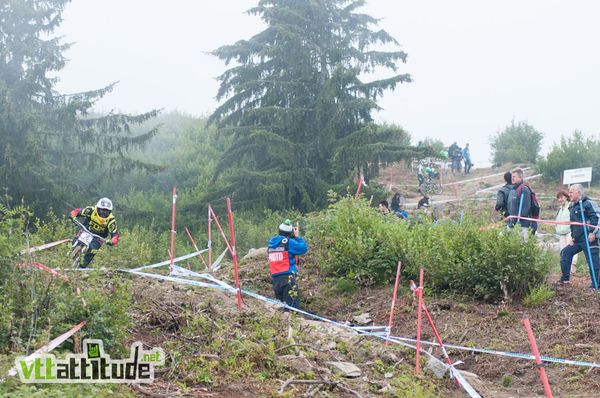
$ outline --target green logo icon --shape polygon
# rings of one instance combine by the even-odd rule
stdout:
[[[100,356],[100,348],[99,344],[95,343],[87,343],[87,350],[88,358],[99,358]]]

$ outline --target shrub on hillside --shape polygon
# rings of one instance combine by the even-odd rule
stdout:
[[[541,159],[538,164],[538,171],[543,174],[544,180],[548,182],[556,182],[560,180],[564,170],[569,169],[575,169],[597,165],[600,160],[600,141],[591,137],[586,137],[579,131],[575,131],[570,137],[562,136],[559,145],[555,144],[545,158]],[[592,180],[597,181],[600,176],[600,169],[594,166]]]
[[[461,224],[448,220],[434,223],[430,221],[406,222],[392,216],[382,216],[365,201],[346,198],[334,204],[328,209],[309,218],[308,235],[313,245],[312,249],[323,269],[331,275],[355,279],[364,284],[385,282],[393,280],[398,259],[403,262],[403,279],[416,279],[420,267],[426,269],[426,284],[436,290],[447,290],[469,295],[483,300],[498,300],[506,294],[521,298],[528,292],[529,286],[535,286],[545,279],[552,258],[538,247],[535,239],[524,240],[519,229],[489,228],[466,217]]]
[[[541,150],[541,146],[543,138],[543,134],[527,123],[522,121],[517,123],[513,120],[510,125],[506,126],[504,130],[498,132],[490,137],[490,144],[493,160],[495,165],[499,166],[506,163],[535,163]]]

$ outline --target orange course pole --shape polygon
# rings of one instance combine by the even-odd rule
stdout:
[[[362,186],[364,181],[364,177],[361,175],[359,179],[357,190],[355,195],[355,199],[359,199],[358,198],[360,195]]]
[[[391,330],[393,323],[394,310],[397,297],[397,291],[399,282],[401,266],[401,261],[398,261],[397,270],[392,300],[389,319],[388,326],[388,337],[391,332]],[[387,341],[386,339],[386,346],[389,342],[388,339]]]
[[[419,376],[420,370],[420,360],[421,338],[422,311],[423,301],[423,269],[421,267],[419,277],[419,286],[417,295],[418,299],[417,323],[416,350],[416,355],[415,374]]]
[[[211,212],[212,210],[210,204],[208,206],[208,234],[207,232],[208,240],[208,244],[207,242],[208,250],[208,260],[209,266],[213,267],[212,266],[212,221]]]
[[[231,208],[231,202],[229,197],[226,198],[228,217],[229,225],[231,242],[231,246],[230,250],[233,258],[235,279],[235,283],[237,294],[237,300],[238,308],[240,309],[242,308],[241,293],[238,272],[238,267],[236,250],[235,239],[235,233],[233,223],[233,218]]]
[[[185,228],[185,231],[192,245],[197,252],[200,251],[198,248],[196,243],[192,236],[187,227],[183,227]],[[203,264],[208,271],[209,267],[206,263],[201,253],[199,253],[198,256],[201,260]]]
[[[541,358],[534,335],[528,318],[527,316],[524,316],[523,320],[527,333],[528,337],[532,350],[532,352],[535,358],[535,363],[539,370],[546,397],[551,398],[553,397],[549,383]]]
[[[169,274],[171,274],[173,270],[174,262],[174,250],[175,232],[175,228],[176,206],[176,200],[177,196],[176,192],[176,188],[174,185],[172,195],[172,218],[171,231],[170,254],[170,259]]]
[[[233,257],[233,251],[228,239],[227,238],[222,229],[219,222],[217,217],[212,208],[209,208],[211,213],[212,217],[214,220],[220,233],[224,240],[227,247],[227,248],[232,255]]]

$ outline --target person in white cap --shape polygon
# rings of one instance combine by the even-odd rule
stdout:
[[[298,273],[297,262],[297,256],[303,255],[307,253],[308,247],[303,238],[299,236],[299,226],[293,227],[290,220],[286,220],[278,227],[278,235],[272,237],[268,243],[268,256],[269,266],[272,278],[272,285],[276,298],[290,306],[296,308],[300,308],[300,296],[296,278]]]

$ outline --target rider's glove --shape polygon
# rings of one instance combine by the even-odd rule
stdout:
[[[117,234],[112,237],[112,238],[108,243],[111,245],[117,245],[119,240],[119,235]]]
[[[80,208],[76,208],[78,209],[75,209],[70,212],[70,216],[71,220],[75,220],[75,219],[79,213],[80,212]]]

